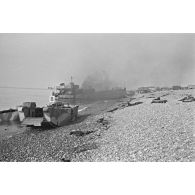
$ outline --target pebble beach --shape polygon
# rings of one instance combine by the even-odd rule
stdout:
[[[136,162],[145,161],[150,162],[157,161],[166,162],[189,162],[195,160],[195,130],[194,125],[195,101],[189,102],[178,101],[187,95],[191,95],[195,97],[195,90],[175,90],[173,91],[164,91],[137,95],[119,100],[115,100],[101,101],[85,105],[86,109],[83,109],[79,114],[78,120],[65,126],[53,129],[45,128],[24,128],[16,133],[0,133],[0,161],[16,161],[22,162],[26,161],[57,162],[87,162],[102,161],[111,162],[109,161]],[[158,103],[152,104],[151,101],[158,97],[162,97],[160,98],[168,101],[165,103]],[[135,102],[141,102],[138,104]]]

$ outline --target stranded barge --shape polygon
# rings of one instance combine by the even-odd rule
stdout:
[[[54,103],[45,107],[39,108],[41,107],[36,107],[36,103],[34,102],[26,102],[22,104],[24,105],[18,107],[19,118],[21,122],[22,125],[29,126],[42,126],[46,125],[55,126],[62,126],[66,124],[71,121],[75,121],[77,119],[78,113],[78,106],[76,105],[66,105],[62,103]]]

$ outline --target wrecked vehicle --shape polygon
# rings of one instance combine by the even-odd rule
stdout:
[[[36,103],[34,102],[24,102],[23,105],[18,107],[19,117],[21,124],[27,126],[42,126],[46,124],[48,124],[52,126],[62,126],[66,124],[71,121],[75,121],[77,119],[78,113],[78,106],[76,105],[70,105],[68,104],[66,105],[62,103],[56,103],[40,108],[41,107],[36,107]]]
[[[179,101],[186,102],[190,102],[195,101],[195,98],[191,95],[189,95],[185,97],[179,100]]]
[[[160,97],[156,97],[158,98],[153,99],[151,103],[166,103],[168,101],[164,99],[165,100],[160,99]]]

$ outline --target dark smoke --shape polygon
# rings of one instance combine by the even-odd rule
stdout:
[[[86,78],[83,84],[86,88],[94,87],[98,90],[113,88],[113,80],[117,83],[119,87],[125,87],[128,89],[134,89],[145,86],[159,86],[186,85],[195,83],[195,34],[153,34],[149,33],[135,34],[119,34],[115,33],[111,34],[78,34],[49,34],[24,34],[0,34],[0,85],[3,86],[29,87],[34,88],[53,86],[62,82],[66,83],[70,81],[70,76],[73,76],[73,82],[80,84]],[[107,71],[105,73],[96,73],[101,70]],[[93,74],[90,72],[96,72]]]
[[[96,91],[107,90],[111,89],[111,88],[115,87],[115,85],[114,81],[111,81],[109,77],[107,72],[103,71],[97,71],[87,76],[84,80],[82,84],[82,88],[85,89],[92,89],[92,88],[96,90]]]

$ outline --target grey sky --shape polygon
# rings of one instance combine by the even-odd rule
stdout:
[[[0,34],[0,86],[36,87],[43,87],[54,86],[61,82],[69,82],[71,74],[76,82],[81,84],[85,77],[93,72],[102,70],[108,72],[110,78],[120,85],[126,85],[129,89],[141,86],[157,85],[162,86],[179,84],[183,85],[190,84],[195,84],[195,52],[194,48],[195,42],[195,34]]]

